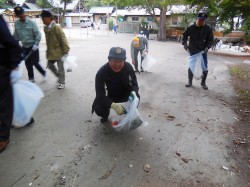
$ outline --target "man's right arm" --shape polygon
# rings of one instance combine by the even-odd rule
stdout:
[[[109,107],[111,107],[112,102],[113,102],[110,98],[106,96],[105,83],[103,79],[102,73],[102,69],[101,69],[97,72],[95,80],[96,98],[96,100],[102,104],[103,105]]]
[[[8,63],[7,65],[12,69],[16,68],[17,66],[21,61],[21,57],[22,50],[18,43],[13,37],[10,32],[6,23],[2,17],[0,15],[0,22],[1,28],[0,37],[0,41],[3,45],[3,46],[7,48],[7,52],[6,56],[8,56]]]

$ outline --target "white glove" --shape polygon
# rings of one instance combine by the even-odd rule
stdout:
[[[39,46],[35,45],[33,45],[32,50],[36,51],[37,50],[39,49]]]

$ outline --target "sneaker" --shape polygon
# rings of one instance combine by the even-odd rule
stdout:
[[[64,89],[65,88],[65,84],[58,84],[57,88],[60,89]]]
[[[9,142],[9,138],[8,140],[0,141],[0,153],[4,151],[6,148]]]

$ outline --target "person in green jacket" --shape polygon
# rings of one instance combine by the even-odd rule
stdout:
[[[25,64],[28,72],[28,77],[31,82],[35,82],[34,71],[33,72],[33,67],[34,65],[39,72],[40,72],[43,77],[43,80],[46,80],[46,72],[39,63],[40,59],[39,58],[39,45],[41,38],[41,34],[36,23],[27,17],[26,18],[25,12],[23,8],[17,5],[14,9],[15,14],[19,19],[15,22],[14,27],[15,27],[14,34],[14,38],[17,40],[22,42],[22,49],[24,57],[25,58],[26,56]],[[31,54],[30,56],[28,55]]]
[[[46,56],[48,60],[48,67],[58,78],[58,89],[62,89],[65,88],[65,74],[64,65],[62,59],[63,58],[67,57],[70,49],[65,35],[61,27],[57,25],[53,19],[52,13],[46,10],[43,10],[41,14],[42,20],[45,26],[44,29],[46,40],[47,47]],[[58,69],[54,66],[55,62],[57,62],[57,65]]]

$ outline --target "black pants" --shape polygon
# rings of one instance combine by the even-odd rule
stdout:
[[[3,141],[9,139],[10,133],[10,128],[12,123],[13,113],[13,98],[12,87],[10,81],[10,72],[0,70],[0,141]]]
[[[141,65],[142,67],[142,62],[144,58],[142,56],[142,51],[145,49],[140,50],[134,49],[134,57],[135,65],[134,63],[135,69],[136,70],[138,70],[138,54],[140,51],[141,59]]]
[[[100,103],[96,103],[94,109],[95,113],[102,118],[103,118],[107,119],[110,113],[110,107],[102,106]]]
[[[45,72],[46,73],[44,69],[43,69],[39,63],[39,51],[37,48],[37,50],[33,52],[31,56],[25,61],[26,68],[28,72],[28,76],[30,80],[33,80],[34,79],[34,75],[33,66],[35,66],[38,71],[44,76],[45,76]],[[29,54],[32,49],[32,47],[28,48],[23,48],[23,53],[25,58],[28,54]]]

